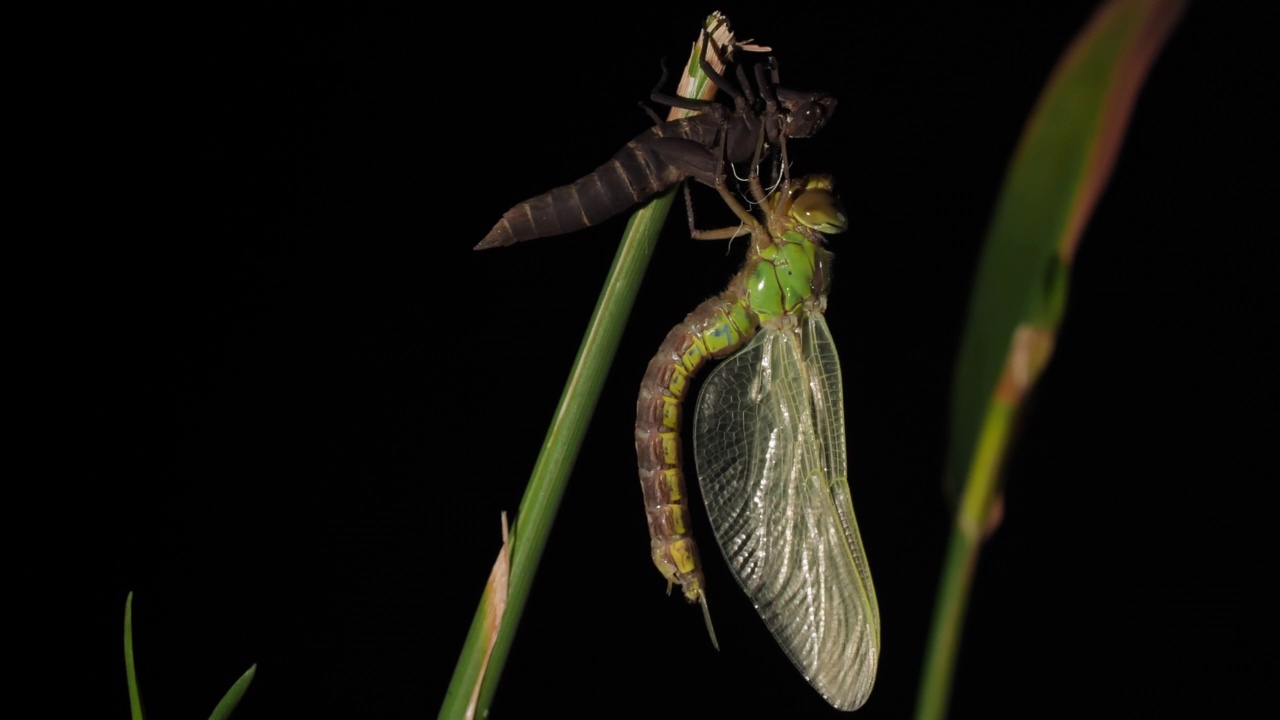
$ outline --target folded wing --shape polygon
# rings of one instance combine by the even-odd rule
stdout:
[[[747,347],[721,363],[707,380],[700,394],[694,424],[694,443],[697,472],[715,535],[729,566],[779,644],[810,683],[836,708],[853,711],[865,702],[874,684],[879,646],[879,610],[849,494],[841,376],[836,350],[822,314],[810,313],[794,329],[764,328]]]

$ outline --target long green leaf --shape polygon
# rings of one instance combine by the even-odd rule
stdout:
[[[256,673],[256,662],[229,688],[227,692],[217,705],[211,715],[209,720],[227,720],[246,692]]]
[[[1010,444],[1017,411],[1049,361],[1066,302],[1070,265],[1085,225],[1109,177],[1141,84],[1185,6],[1180,0],[1117,0],[1103,4],[1065,53],[1033,111],[1006,176],[978,270],[955,377],[947,481],[958,502],[952,535],[939,591],[916,717],[943,718],[958,647],[963,617],[981,538],[995,523],[1000,469]]]
[[[485,717],[492,700],[555,516],[635,298],[677,188],[673,188],[648,203],[631,218],[574,363],[523,498],[505,552],[509,551],[506,596],[502,598],[495,582],[486,585],[438,717],[443,718]],[[682,96],[712,99],[715,86],[698,71],[698,43],[680,86]],[[704,25],[710,31],[721,19],[714,13]]]
[[[132,603],[133,593],[129,592],[126,599],[124,622],[124,645],[126,672],[132,720],[143,720],[143,713],[135,668],[132,632]],[[209,720],[227,720],[247,690],[256,672],[256,664],[254,664],[234,683],[217,705],[211,715]]]
[[[137,679],[135,665],[132,632],[132,614],[131,610],[133,594],[130,590],[127,596],[124,620],[124,646],[126,673],[132,720],[143,720],[143,713]]]
[[[1110,175],[1137,92],[1159,49],[1185,5],[1179,0],[1125,0],[1105,3],[1063,56],[1031,115],[1006,176],[978,270],[956,371],[947,469],[949,480],[957,484],[968,475],[983,423],[1001,376],[1015,350],[1014,334],[1021,325],[1055,329],[1064,307],[1067,275],[1079,237]]]

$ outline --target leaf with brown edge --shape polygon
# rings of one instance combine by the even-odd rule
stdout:
[[[956,499],[972,469],[991,404],[1016,398],[1015,409],[1047,365],[1066,303],[1070,264],[1088,220],[1110,176],[1139,90],[1156,57],[1186,5],[1179,0],[1116,0],[1103,5],[1064,54],[1037,103],[1023,133],[1003,185],[977,273],[955,375],[946,481],[951,496]],[[1027,349],[1015,341],[1020,327],[1039,336],[1031,365],[1018,359]]]

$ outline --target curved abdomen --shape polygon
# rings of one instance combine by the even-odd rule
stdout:
[[[701,599],[704,582],[696,545],[690,533],[688,502],[683,474],[680,432],[684,398],[690,381],[709,359],[721,359],[733,353],[755,334],[759,321],[732,289],[701,304],[670,332],[649,365],[642,383],[637,404],[636,446],[640,476],[651,539],[652,560],[669,583],[680,584],[685,597],[693,603]]]

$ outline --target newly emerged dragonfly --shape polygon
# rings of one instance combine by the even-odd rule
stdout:
[[[704,240],[752,234],[746,264],[722,294],[703,303],[669,334],[647,369],[637,404],[636,447],[651,539],[652,559],[664,576],[707,612],[704,577],[690,528],[680,438],[683,399],[693,375],[711,359],[723,360],[702,387],[695,415],[693,438],[697,471],[714,533],[730,568],[780,645],[808,681],[835,707],[850,711],[864,704],[874,683],[879,647],[879,611],[849,493],[840,366],[824,316],[831,262],[824,236],[844,230],[845,218],[827,177],[786,178],[785,138],[807,136],[822,126],[836,102],[827,95],[790,92],[778,87],[776,71],[756,70],[755,92],[741,69],[736,93],[725,79],[707,70],[703,70],[734,99],[733,112],[715,104],[653,99],[705,113],[692,119],[665,123],[632,141],[609,163],[577,183],[547,192],[510,210],[476,249],[495,247],[586,227],[690,176],[715,188],[743,222],[738,228],[694,234]],[[730,192],[725,165],[751,160],[749,187],[760,218],[747,211]],[[784,176],[777,191],[766,194],[756,173],[774,147]]]
[[[703,575],[688,523],[688,504],[681,468],[681,404],[691,377],[710,359],[724,359],[704,384],[697,401],[693,437],[696,469],[713,531],[730,569],[783,649],[807,680],[836,708],[853,711],[865,703],[875,680],[879,646],[879,608],[849,494],[841,373],[836,350],[824,317],[831,262],[824,235],[844,231],[846,219],[825,175],[789,181],[767,198],[756,177],[750,183],[762,216],[754,218],[722,187],[720,191],[753,235],[747,262],[722,294],[701,304],[670,332],[648,368],[637,405],[636,444],[655,563],[669,582],[680,584],[687,599],[706,605]],[[703,237],[731,237],[742,229],[699,234]]]

